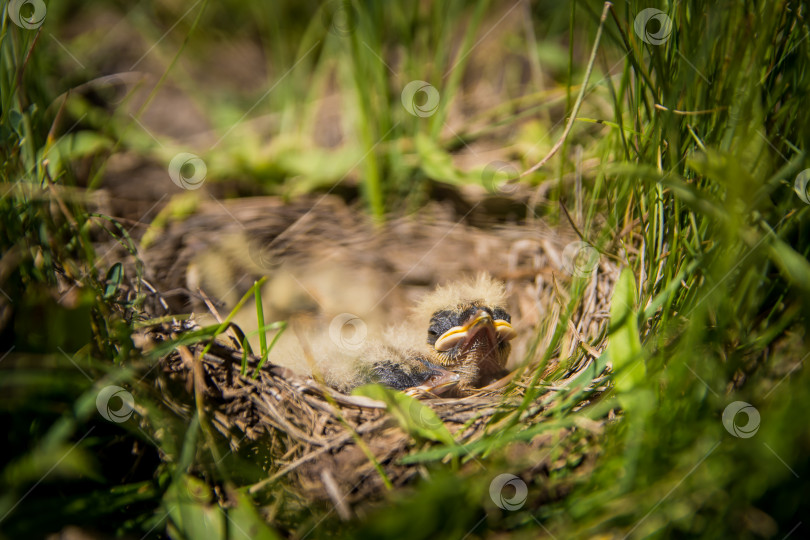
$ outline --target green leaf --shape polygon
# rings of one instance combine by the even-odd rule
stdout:
[[[185,332],[175,339],[161,342],[147,352],[146,356],[150,359],[157,359],[173,351],[178,347],[183,345],[188,346],[214,337],[218,334],[219,324],[214,324],[198,329]]]
[[[113,148],[113,142],[108,138],[94,131],[80,131],[62,137],[51,147],[46,146],[41,149],[40,161],[47,157],[49,173],[54,179],[58,177],[65,163],[95,154]]]
[[[808,260],[783,241],[774,237],[769,247],[769,252],[772,259],[786,279],[796,286],[806,291],[810,290],[810,264]]]
[[[200,203],[199,195],[194,191],[189,191],[172,196],[165,207],[161,210],[151,223],[141,239],[141,248],[145,249],[151,245],[163,232],[169,223],[173,221],[182,221],[195,212]]]
[[[676,197],[698,212],[723,222],[728,218],[727,211],[722,202],[709,192],[699,190],[692,184],[687,183],[677,174],[673,172],[663,173],[654,167],[650,166],[620,163],[608,165],[606,169],[607,175],[624,176],[644,181],[651,186],[659,183],[667,189]]]
[[[105,279],[105,283],[106,283],[103,295],[104,299],[109,300],[115,296],[121,284],[124,274],[124,269],[122,263],[117,262],[107,272]]]
[[[456,442],[449,430],[435,412],[417,399],[402,393],[380,385],[373,384],[362,386],[354,390],[352,394],[369,397],[386,403],[388,412],[395,418],[406,432],[415,437],[431,440],[454,446]]]
[[[432,140],[429,136],[420,133],[415,136],[415,146],[421,162],[421,167],[424,172],[431,180],[453,184],[460,184],[464,182],[464,175],[459,172],[453,164],[451,156]]]
[[[168,510],[170,522],[169,530],[180,534],[173,534],[172,537],[189,538],[205,538],[213,540],[226,538],[226,516],[219,506],[213,503],[213,495],[209,487],[202,481],[190,475],[183,475],[171,484],[164,497],[164,505]]]
[[[18,111],[12,109],[9,113],[9,119],[12,127],[15,132],[21,136],[23,136],[23,128],[22,126],[23,122],[23,118],[22,114]]]
[[[62,443],[51,447],[34,449],[6,466],[2,473],[2,480],[9,485],[19,485],[37,482],[48,476],[55,478],[74,478],[89,477],[99,480],[103,478],[98,474],[94,456],[82,447],[71,444]]]
[[[235,540],[239,539],[274,540],[280,538],[278,534],[270,528],[256,510],[253,501],[244,493],[233,491],[231,493],[237,502],[236,506],[228,510],[227,537]]]
[[[263,333],[269,330],[276,330],[276,333],[270,343],[266,348],[262,355],[253,375],[253,379],[258,378],[259,373],[266,362],[269,354],[273,349],[276,344],[287,327],[287,321],[279,321],[269,324],[271,325],[260,326],[258,332]]]
[[[739,195],[750,194],[754,192],[750,188],[761,183],[752,177],[749,171],[741,162],[739,156],[711,148],[707,148],[704,152],[696,154],[693,158],[687,160],[687,165],[700,175],[706,177],[737,191]]]
[[[190,538],[231,539],[246,539],[275,540],[279,537],[266,523],[256,510],[253,501],[245,494],[226,486],[229,501],[236,504],[226,509],[222,508],[217,502],[211,489],[205,482],[191,475],[181,475],[171,484],[164,497],[164,505],[168,510],[170,521],[169,529],[176,533],[173,537]]]
[[[615,387],[620,394],[629,391],[643,381],[645,376],[645,369],[641,355],[641,346],[637,321],[636,306],[636,285],[634,277],[630,269],[625,267],[620,276],[615,287],[610,309],[610,336],[607,351],[613,364]]]

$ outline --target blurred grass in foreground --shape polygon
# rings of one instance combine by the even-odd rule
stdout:
[[[517,409],[461,457],[483,459],[487,472],[449,474],[439,461],[454,449],[438,446],[408,459],[431,463],[432,480],[399,494],[359,522],[341,523],[325,509],[276,516],[274,508],[285,505],[284,492],[263,495],[271,526],[313,536],[472,536],[500,530],[527,537],[647,536],[770,537],[801,536],[810,434],[801,413],[810,407],[805,359],[810,280],[806,175],[809,130],[804,101],[810,90],[807,8],[802,2],[661,4],[644,25],[645,4],[630,1],[612,7],[581,117],[604,124],[577,122],[569,140],[548,167],[520,181],[527,185],[555,182],[549,196],[583,212],[582,235],[602,252],[627,262],[611,311],[610,347],[598,364],[612,363],[613,390],[588,408],[571,410],[583,391],[575,386],[544,425],[526,426]],[[2,334],[4,354],[0,415],[12,446],[4,448],[0,528],[7,537],[36,536],[72,523],[141,536],[169,528],[176,537],[202,537],[201,523],[216,523],[224,538],[232,524],[273,538],[242,488],[262,478],[253,465],[230,457],[217,467],[207,467],[216,450],[197,420],[187,427],[158,407],[158,396],[131,376],[129,369],[145,365],[130,339],[133,323],[116,311],[116,267],[96,268],[89,225],[108,222],[84,210],[86,179],[98,183],[110,151],[127,150],[164,162],[182,145],[158,133],[158,143],[138,132],[126,115],[108,116],[57,96],[92,77],[69,67],[58,45],[46,38],[56,22],[69,19],[69,6],[50,3],[45,31],[23,30],[10,21],[3,2],[0,146],[3,180],[0,285],[14,311]],[[452,159],[479,138],[502,147],[525,169],[537,162],[563,129],[550,121],[551,102],[570,111],[601,10],[601,4],[529,5],[538,44],[523,34],[505,35],[501,59],[517,57],[552,78],[540,89],[506,69],[502,99],[469,121],[454,107],[489,73],[468,66],[487,23],[507,10],[485,2],[409,3],[203,3],[171,31],[159,51],[170,79],[206,109],[218,139],[278,80],[260,109],[271,116],[271,142],[260,128],[238,129],[205,156],[212,178],[252,177],[267,190],[288,195],[326,190],[345,177],[354,177],[365,205],[379,218],[392,209],[419,207],[441,187],[481,183],[480,167],[461,168]],[[496,473],[509,472],[512,443],[561,426],[582,425],[582,418],[603,418],[612,410],[621,413],[596,440],[602,454],[585,476],[571,463],[528,481],[526,504],[511,513],[489,504],[488,488]],[[238,31],[264,42],[270,83],[232,98],[227,86],[194,84],[204,57]],[[153,430],[98,420],[95,402],[99,389],[112,383],[129,387]],[[128,14],[132,24],[154,43],[188,7],[143,4]],[[317,101],[332,92],[341,103],[343,133],[337,148],[315,144]],[[440,101],[431,116],[412,115],[401,104],[401,89],[411,80],[424,80],[438,90]],[[728,406],[741,400],[758,411],[758,428],[750,438],[723,419]],[[577,279],[546,358],[556,349],[586,284]],[[599,165],[584,174],[580,193],[571,182],[576,145]],[[214,503],[212,480],[234,489],[228,514]],[[91,49],[93,30],[74,34],[70,48]],[[81,128],[61,134],[60,113],[81,120]],[[568,65],[553,65],[562,52],[550,36],[570,44]],[[53,291],[68,278],[82,283],[63,296]],[[347,16],[336,30],[328,13],[338,5]],[[111,224],[106,227],[127,245],[128,237]],[[204,471],[203,480],[185,474],[188,469]],[[568,362],[580,360],[586,352],[578,348]],[[548,219],[563,219],[554,205]],[[137,314],[138,299],[125,306]],[[564,499],[548,495],[565,488]],[[89,162],[89,174],[75,165]],[[448,129],[453,114],[462,120]]]

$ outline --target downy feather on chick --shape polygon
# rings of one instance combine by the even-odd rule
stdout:
[[[364,321],[335,318],[328,324],[301,324],[273,349],[271,360],[300,372],[322,377],[325,383],[345,392],[363,384],[377,382],[400,390],[417,389],[431,394],[463,395],[488,384],[503,375],[511,347],[509,342],[515,335],[506,306],[504,285],[485,273],[474,278],[451,283],[426,294],[407,318],[389,327],[379,336],[366,337]]]

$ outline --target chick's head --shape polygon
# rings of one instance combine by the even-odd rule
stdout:
[[[511,348],[510,341],[516,334],[511,324],[511,317],[505,308],[505,292],[502,284],[486,275],[480,275],[474,280],[457,282],[438,289],[429,295],[420,303],[417,312],[427,319],[427,344],[430,361],[460,375],[459,387],[479,387],[487,384],[503,373]]]

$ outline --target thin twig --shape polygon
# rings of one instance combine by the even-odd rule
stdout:
[[[562,135],[549,152],[542,160],[521,174],[519,178],[526,176],[536,171],[548,162],[560,149],[569,135],[583,100],[593,68],[604,25],[609,11],[613,4],[609,1],[604,3],[603,11],[600,20],[593,47],[587,68],[583,83],[581,86],[579,94],[570,115],[568,122]]]
[[[340,492],[337,484],[331,472],[327,469],[322,469],[320,475],[323,487],[333,503],[333,505],[339,516],[344,521],[348,521],[351,517],[351,513],[347,504],[343,496]]]
[[[16,90],[19,96],[22,85],[23,76],[25,71],[27,67],[32,54],[34,48],[38,42],[40,36],[44,26],[40,26],[27,52],[23,62],[18,71],[17,75],[16,86]]]

